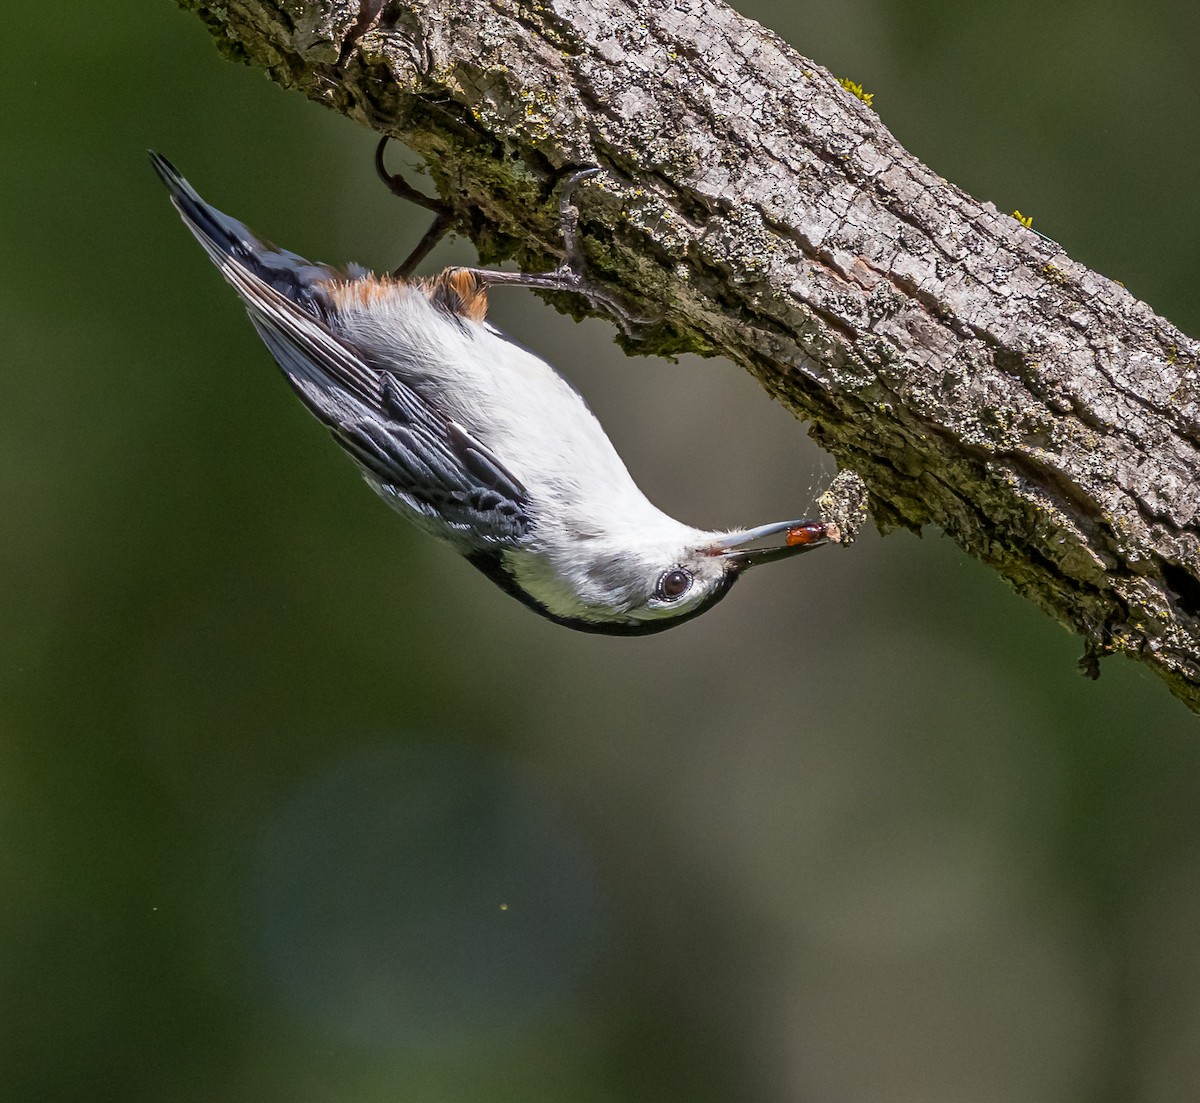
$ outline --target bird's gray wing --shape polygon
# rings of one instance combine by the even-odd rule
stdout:
[[[444,535],[471,534],[483,544],[511,546],[521,542],[531,523],[525,488],[483,444],[433,407],[395,375],[372,366],[368,357],[349,341],[334,334],[319,318],[300,307],[234,259],[221,258],[220,267],[243,301],[255,327],[298,395],[358,464],[384,497],[449,530]]]

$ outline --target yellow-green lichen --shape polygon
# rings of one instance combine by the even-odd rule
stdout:
[[[839,84],[846,90],[854,95],[869,107],[872,106],[874,93],[864,91],[863,86],[859,83],[853,81],[848,78],[839,78]]]
[[[1060,287],[1066,287],[1069,281],[1065,273],[1049,262],[1043,264],[1040,270],[1042,276],[1050,283]]]

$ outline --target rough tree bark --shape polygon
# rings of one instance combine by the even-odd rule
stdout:
[[[869,486],[872,513],[881,527],[936,524],[1086,641],[1085,668],[1113,651],[1142,659],[1194,710],[1200,711],[1200,347],[1117,284],[1075,263],[1058,246],[943,180],[900,147],[870,108],[778,38],[715,0],[386,0],[179,0],[200,13],[228,54],[264,66],[275,80],[399,140],[424,157],[438,190],[487,262],[512,255],[527,269],[545,268],[561,245],[552,194],[564,168],[596,163],[607,171],[579,194],[584,241],[593,273],[654,322],[621,341],[631,351],[723,353],[751,371],[771,393],[812,424],[816,439]]]

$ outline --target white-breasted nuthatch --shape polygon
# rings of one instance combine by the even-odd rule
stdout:
[[[585,401],[548,364],[485,322],[487,286],[499,282],[590,294],[579,259],[569,187],[561,200],[567,263],[553,273],[527,274],[452,267],[433,277],[410,278],[409,270],[447,224],[444,217],[397,275],[377,276],[355,265],[341,271],[274,247],[205,202],[166,159],[152,152],[151,160],[185,223],[243,301],[252,323],[301,400],[352,458],[379,497],[428,532],[447,541],[493,581],[541,615],[582,631],[621,635],[647,634],[675,626],[713,607],[748,567],[809,550],[839,537],[836,526],[818,521],[789,521],[729,532],[703,531],[678,522],[657,509],[642,494]],[[781,546],[750,548],[759,539],[785,535]]]

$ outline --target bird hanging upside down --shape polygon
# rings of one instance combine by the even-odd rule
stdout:
[[[433,277],[411,278],[410,271],[448,225],[444,215],[397,274],[378,276],[353,265],[343,272],[272,246],[203,200],[165,158],[153,153],[150,158],[186,225],[242,299],[252,323],[301,400],[356,462],[368,483],[389,505],[433,535],[447,541],[503,589],[551,621],[579,630],[617,635],[649,634],[670,628],[713,607],[748,567],[801,553],[839,538],[837,525],[796,519],[728,533],[698,530],[670,518],[645,499],[587,404],[550,366],[485,321],[487,287],[501,283],[580,292],[615,308],[615,302],[587,283],[577,249],[571,189],[595,169],[571,177],[561,202],[567,262],[553,273],[524,274],[452,267]],[[779,546],[750,548],[751,543],[783,535]]]

